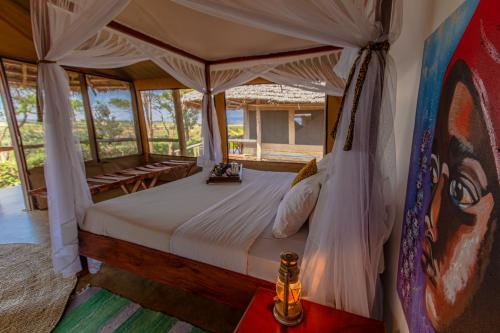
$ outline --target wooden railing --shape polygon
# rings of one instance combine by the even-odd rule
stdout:
[[[12,146],[0,146],[0,152],[5,152],[14,151],[14,147]]]

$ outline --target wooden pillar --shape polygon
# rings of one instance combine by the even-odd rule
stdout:
[[[250,119],[248,107],[245,103],[243,106],[243,113],[244,131],[244,139],[249,139],[250,137]]]
[[[136,89],[135,88],[133,82],[129,82],[129,90],[131,98],[131,105],[134,119],[134,123],[136,138],[136,143],[139,153],[144,156],[145,163],[148,159],[148,158],[143,149],[143,145],[142,138],[144,134],[146,134],[146,138],[148,133],[143,133],[140,124],[139,116],[140,117],[142,113],[143,115],[142,108],[139,108],[139,103],[137,99]]]
[[[225,92],[218,94],[214,96],[214,100],[217,116],[219,129],[219,133],[220,133],[223,158],[223,161],[226,162],[228,161],[228,139],[227,126],[225,98]]]
[[[137,117],[139,125],[141,141],[142,151],[144,155],[145,163],[149,162],[150,147],[149,144],[149,135],[145,118],[143,99],[142,100],[141,92],[134,83],[135,96],[137,103]]]
[[[93,161],[99,161],[99,155],[96,138],[94,122],[92,113],[91,109],[90,100],[88,94],[88,89],[86,79],[84,74],[79,74],[83,105],[85,113],[86,120],[88,133],[89,137],[89,143],[91,155]]]
[[[256,108],[256,137],[257,145],[256,152],[257,160],[261,160],[262,152],[262,137],[261,118],[261,111],[258,105]]]
[[[326,154],[332,151],[334,142],[334,139],[331,134],[337,122],[340,115],[340,107],[342,96],[326,96],[325,125],[325,131],[326,131],[324,148],[325,147],[324,153]]]
[[[289,145],[295,145],[295,110],[291,109],[289,110],[288,111],[288,129]]]
[[[186,147],[187,147],[184,122],[183,116],[181,99],[179,90],[176,89],[172,91],[175,113],[176,123],[177,127],[181,156],[186,156],[187,152]]]

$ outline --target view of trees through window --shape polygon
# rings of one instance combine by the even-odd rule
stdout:
[[[139,153],[136,122],[132,106],[132,100],[130,86],[127,82],[109,79],[95,76],[87,75],[87,82],[91,107],[98,146],[99,158],[108,158],[131,155]]]
[[[101,77],[66,71],[70,85],[70,103],[73,110],[74,122],[74,133],[79,139],[84,160],[89,160],[93,159],[89,131],[93,127],[89,125],[89,116],[85,109],[84,97],[82,91],[85,83],[88,87],[88,93],[97,142],[99,158],[107,158],[130,155],[139,153],[137,137],[136,122],[132,106],[130,86],[128,82]],[[43,119],[43,111],[38,102],[37,91],[37,65],[6,59],[2,59],[4,65],[10,96],[11,94],[17,126],[19,130],[28,169],[43,166],[45,158]],[[5,114],[0,114],[0,141],[2,146],[7,144]],[[4,162],[7,158],[4,147],[2,150],[0,160]],[[15,165],[13,157],[9,159],[11,165]]]
[[[150,152],[156,154],[182,156],[199,156],[202,148],[201,131],[201,108],[199,103],[192,103],[186,102],[186,97],[198,93],[190,89],[169,89],[165,90],[153,90],[141,91],[141,97],[149,140]]]
[[[313,158],[320,160],[323,156],[324,147],[325,115],[325,101],[326,97],[324,93],[311,92],[297,88],[274,84],[259,84],[255,85],[245,85],[229,89],[225,92],[226,96],[226,113],[228,140],[228,150],[230,158],[272,161],[307,161]]]
[[[29,168],[43,165],[44,161],[44,153],[43,144],[44,140],[43,121],[43,115],[41,111],[37,106],[37,94],[36,90],[37,78],[37,69],[36,65],[17,62],[8,60],[4,60],[4,64],[15,113],[16,119],[24,148],[25,157]]]
[[[20,180],[11,140],[9,128],[7,120],[6,112],[3,103],[2,97],[0,95],[0,188],[8,187],[13,186],[20,184]]]
[[[28,169],[43,166],[45,158],[44,141],[43,116],[43,110],[39,105],[37,99],[37,69],[36,65],[10,60],[3,59],[10,94],[11,95],[17,124],[20,133],[27,165]],[[70,84],[70,103],[73,110],[75,135],[79,138],[84,159],[88,160],[92,159],[90,145],[87,119],[84,107],[82,92],[81,88],[82,74],[74,72],[66,71]]]

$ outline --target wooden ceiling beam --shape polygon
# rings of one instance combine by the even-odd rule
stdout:
[[[291,56],[305,55],[317,53],[322,52],[327,52],[332,51],[341,50],[342,48],[334,46],[322,46],[318,47],[310,48],[300,50],[288,51],[273,53],[262,55],[247,56],[241,57],[236,57],[218,60],[212,61],[207,62],[212,65],[218,64],[222,64],[236,62],[240,62],[257,60],[268,59],[272,59]]]
[[[204,59],[164,42],[150,36],[142,33],[134,29],[124,25],[115,21],[111,21],[107,26],[112,29],[116,30],[120,32],[136,38],[154,45],[167,50],[181,55],[197,61],[204,63],[208,62]]]

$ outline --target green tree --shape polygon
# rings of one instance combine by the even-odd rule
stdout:
[[[111,98],[109,101],[110,104],[118,108],[125,109],[131,109],[131,104],[130,100],[122,98]]]
[[[0,162],[0,188],[12,186],[20,184],[16,163],[14,159],[11,159],[6,161]]]
[[[186,109],[185,107],[183,114],[185,131],[186,135],[186,141],[190,142],[191,140],[190,134],[191,130],[192,129],[198,124],[199,120],[200,109],[188,107]]]
[[[154,128],[155,119],[160,119],[159,123],[160,123],[166,133],[166,137],[172,137],[172,134],[176,137],[176,133],[171,133],[171,125],[173,120],[175,123],[175,109],[173,103],[171,90],[164,90],[160,92],[154,91],[145,91],[142,93],[143,107],[149,134],[151,138],[154,138],[155,126]]]
[[[21,127],[25,124],[28,119],[29,115],[38,115],[36,90],[32,89],[28,89],[21,87],[15,87],[12,91],[12,96],[15,107],[15,110],[19,127]],[[38,119],[40,121],[42,120]]]
[[[74,112],[75,113],[83,112],[83,103],[81,99],[77,97],[72,97],[70,100],[70,102],[72,109]]]
[[[99,101],[94,104],[94,120],[96,131],[96,135],[98,139],[113,138],[120,137],[124,131],[122,125],[116,118],[108,106]]]

